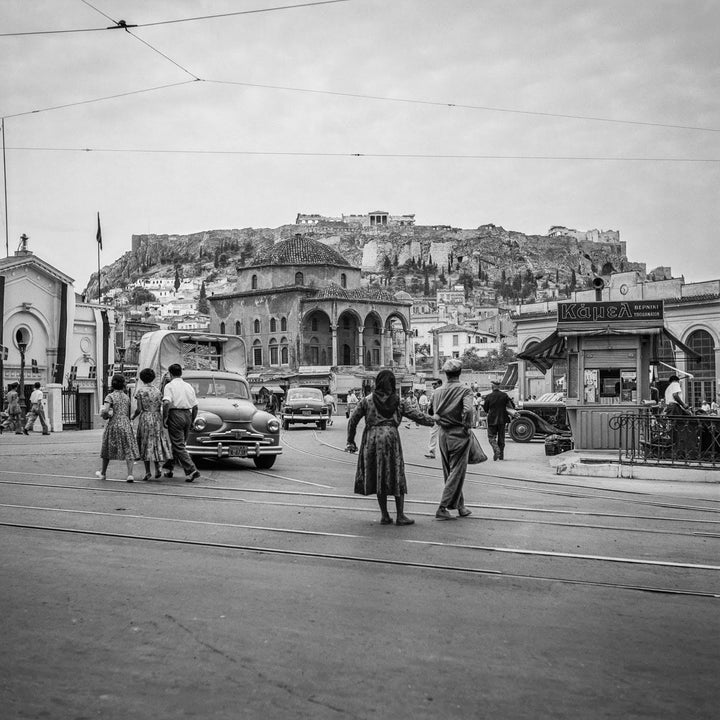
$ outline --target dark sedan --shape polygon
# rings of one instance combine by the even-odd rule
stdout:
[[[293,388],[289,390],[281,413],[282,427],[287,431],[292,424],[314,424],[321,430],[325,430],[330,417],[331,409],[324,401],[322,390],[315,388]]]

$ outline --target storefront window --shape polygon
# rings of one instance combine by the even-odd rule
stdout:
[[[615,404],[637,402],[637,373],[635,368],[586,368],[584,372],[584,403]]]

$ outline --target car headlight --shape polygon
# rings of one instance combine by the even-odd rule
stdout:
[[[267,423],[267,431],[274,434],[278,432],[280,428],[280,424],[276,417],[271,417]]]
[[[201,416],[199,416],[194,420],[193,427],[196,431],[202,431],[207,427],[207,422],[205,418]]]

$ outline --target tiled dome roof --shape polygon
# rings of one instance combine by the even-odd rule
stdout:
[[[396,302],[399,300],[391,293],[378,287],[366,287],[351,289],[341,287],[335,284],[331,284],[320,289],[313,296],[313,300],[324,299],[363,300],[368,300],[382,302]]]
[[[314,239],[299,234],[289,239],[278,242],[266,253],[259,257],[251,266],[281,265],[304,266],[311,265],[331,265],[352,268],[353,266],[334,249]]]

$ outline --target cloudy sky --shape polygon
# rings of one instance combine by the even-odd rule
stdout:
[[[190,233],[209,229],[277,226],[293,222],[298,211],[333,215],[383,209],[395,214],[415,213],[418,224],[447,224],[468,229],[488,222],[528,234],[545,234],[551,225],[619,230],[631,260],[670,267],[689,282],[720,278],[716,236],[720,227],[720,2],[709,0],[353,0],[182,22],[167,21],[301,4],[301,0],[0,0],[0,110],[5,126],[9,251],[15,252],[21,232],[30,236],[30,249],[74,278],[80,291],[97,265],[95,233],[98,210],[104,234],[103,266],[128,251],[133,233]],[[103,30],[121,20],[145,27]],[[91,32],[23,34],[93,28]]]

